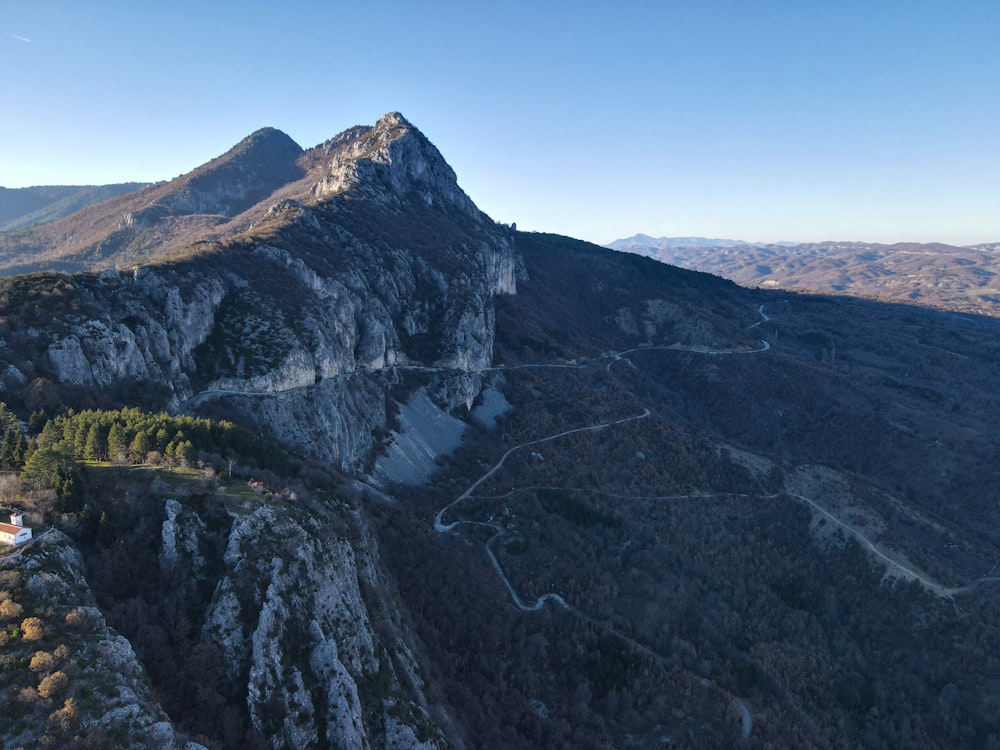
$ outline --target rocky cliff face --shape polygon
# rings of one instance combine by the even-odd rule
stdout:
[[[436,201],[460,211],[474,221],[481,222],[484,218],[466,194],[458,187],[455,173],[426,138],[399,113],[393,112],[382,117],[374,127],[347,132],[319,147],[318,153],[332,157],[326,166],[326,175],[313,187],[313,193],[321,197],[335,195],[351,189],[357,189],[386,206],[414,191],[429,207]]]
[[[27,361],[15,348],[5,351],[6,364],[21,373],[42,370],[58,385],[114,388],[137,382],[164,394],[168,408],[194,412],[211,404],[265,430],[292,447],[353,471],[363,469],[378,445],[372,434],[383,431],[393,408],[384,397],[408,369],[436,378],[430,391],[443,409],[472,401],[482,384],[475,372],[491,365],[495,323],[493,297],[516,292],[516,262],[510,233],[480,212],[458,186],[453,171],[426,138],[395,112],[369,128],[356,128],[307,153],[300,161],[309,177],[289,183],[285,194],[248,233],[222,244],[194,248],[183,260],[70,280],[94,314],[76,313],[37,331],[45,352],[41,360]],[[262,152],[286,165],[293,150],[276,132],[261,132],[236,149],[245,155],[196,172],[186,183],[193,210],[223,210],[228,188],[247,196],[246,171],[264,171]]]
[[[114,745],[163,750],[205,750],[200,744],[183,740],[153,696],[130,642],[108,627],[86,580],[83,559],[73,543],[59,532],[51,531],[17,556],[2,558],[0,566],[6,605],[4,620],[14,610],[21,619],[20,639],[12,642],[5,638],[4,652],[9,657],[4,667],[4,720],[0,722],[0,740],[5,747],[34,746],[70,746],[73,737],[103,738]],[[35,626],[24,624],[33,618]]]
[[[193,635],[186,650],[171,657],[177,673],[199,674],[197,684],[207,697],[226,692],[245,704],[250,736],[276,750],[307,748],[429,750],[450,745],[436,725],[444,710],[430,706],[398,604],[382,569],[377,546],[360,514],[343,505],[315,506],[258,502],[254,511],[233,520],[222,561],[211,559],[211,530],[190,498],[153,500],[164,510],[158,536],[147,539],[164,577],[176,583]],[[158,703],[131,642],[109,627],[88,582],[83,556],[67,536],[51,531],[18,555],[0,558],[0,621],[16,620],[5,625],[4,709],[0,737],[6,746],[63,746],[73,738],[82,747],[112,745],[165,750],[203,750]],[[203,741],[212,746],[233,746],[244,738],[230,727],[239,726],[230,707],[228,714],[207,719],[212,734]],[[103,596],[117,616],[142,610],[150,592],[124,602],[114,600],[121,581],[102,576]],[[207,654],[218,654],[223,664],[218,672]],[[128,627],[143,629],[127,614]],[[123,568],[118,575],[126,579],[133,574]]]
[[[386,585],[380,576],[377,550],[362,533],[352,541],[321,515],[267,505],[235,523],[225,555],[225,570],[204,627],[205,637],[220,644],[232,679],[246,684],[251,722],[276,748],[313,746],[357,749],[373,747],[433,748],[445,743],[429,715],[413,655],[405,641],[384,629],[381,636],[372,625],[372,615],[391,623],[399,614],[380,605],[379,593]]]
[[[171,234],[179,220],[196,222],[208,215],[230,218],[238,229],[157,262],[70,276],[44,273],[0,283],[0,302],[7,314],[0,354],[4,399],[71,404],[76,397],[124,403],[140,393],[147,406],[230,417],[275,437],[286,446],[349,472],[366,473],[399,421],[398,405],[416,393],[424,416],[471,404],[484,385],[484,370],[493,364],[496,296],[516,294],[519,267],[511,231],[484,216],[458,186],[453,172],[428,139],[395,112],[302,154],[275,131],[257,133],[229,154],[184,178],[145,209],[121,213],[103,235],[112,251],[122,238]],[[184,498],[163,498],[144,508],[143,549],[152,549],[157,578],[186,608],[193,635],[180,638],[225,672],[213,699],[247,707],[221,718],[228,732],[247,732],[274,747],[429,749],[460,742],[446,711],[427,697],[413,637],[361,511],[335,501],[256,503],[252,512],[229,518],[216,497],[210,516]],[[109,631],[95,607],[94,616],[109,647],[94,663],[120,672],[130,693],[106,705],[165,747],[180,747],[179,731],[139,684],[140,666],[127,641]],[[156,653],[160,643],[135,633],[135,648],[167,674],[173,660]],[[200,662],[183,657],[183,680],[199,678]],[[125,628],[130,604],[114,601],[114,622]],[[87,591],[81,568],[67,559],[61,567],[73,571],[80,591]],[[113,585],[116,566],[101,562],[102,585]],[[191,726],[208,727],[203,710]]]

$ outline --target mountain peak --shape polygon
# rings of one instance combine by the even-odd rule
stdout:
[[[251,141],[269,138],[278,139],[285,139],[292,140],[289,136],[282,131],[272,126],[264,126],[256,130],[241,141],[241,143]]]
[[[235,160],[259,164],[294,161],[304,150],[290,137],[282,131],[272,127],[262,127],[241,140],[225,153],[194,170],[191,176],[231,162]]]
[[[266,126],[247,135],[220,156],[172,180],[147,187],[143,191],[95,204],[72,216],[38,227],[27,244],[22,238],[0,234],[0,271],[32,270],[54,262],[65,268],[84,268],[147,261],[228,231],[222,227],[237,219],[240,227],[251,227],[281,201],[322,204],[345,192],[381,212],[404,212],[416,206],[461,215],[479,225],[489,222],[460,188],[454,172],[431,142],[399,112],[392,111],[379,118],[374,125],[355,126],[307,152],[281,130]]]
[[[313,150],[320,156],[329,159],[326,176],[315,185],[313,193],[322,198],[349,191],[382,201],[392,196],[398,199],[415,195],[429,205],[439,202],[459,209],[475,217],[479,217],[479,211],[458,185],[455,173],[435,146],[399,112],[390,112],[380,117],[374,126],[351,128]]]
[[[401,127],[412,128],[411,123],[399,112],[393,111],[382,116],[376,123],[376,128],[395,127]]]
[[[303,151],[297,143],[282,131],[266,126],[244,138],[226,153],[197,168],[183,178],[176,191],[162,202],[177,213],[205,213],[233,216],[255,204],[282,185],[301,176],[301,170],[295,162]]]

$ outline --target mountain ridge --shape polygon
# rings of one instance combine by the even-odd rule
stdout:
[[[888,244],[859,242],[779,243],[756,243],[714,244],[713,239],[690,244],[687,239],[646,241],[638,234],[639,240],[620,240],[608,245],[683,267],[717,274],[746,285],[831,294],[852,294],[871,298],[912,303],[993,316],[1000,316],[1000,260],[991,244],[961,247],[940,243],[903,242]]]
[[[627,238],[618,239],[604,245],[615,250],[627,250],[634,247],[670,248],[677,247],[731,247],[752,244],[741,240],[698,237],[654,237],[640,233]]]
[[[0,232],[17,230],[34,224],[50,222],[67,216],[87,206],[107,200],[118,195],[146,187],[150,183],[131,182],[110,185],[64,186],[36,186],[20,188],[0,188]]]
[[[478,210],[457,184],[457,178],[433,144],[398,113],[388,113],[370,127],[356,126],[307,151],[276,128],[261,128],[218,157],[173,180],[85,208],[57,222],[0,234],[0,273],[12,274],[42,270],[91,270],[114,267],[128,268],[237,233],[252,232],[266,217],[272,225],[277,215],[268,212],[284,200],[314,206],[348,190],[367,191],[369,198],[379,196],[386,185],[398,196],[410,189],[421,190],[425,201],[437,198],[478,220]]]
[[[806,242],[794,241],[785,241],[765,242],[736,239],[710,238],[698,236],[665,236],[655,237],[642,233],[638,233],[629,237],[614,240],[603,245],[611,249],[624,250],[630,247],[658,247],[662,248],[709,247],[734,247],[738,246],[765,247],[831,247],[848,246],[871,247],[932,247],[966,249],[990,249],[1000,244],[991,242],[960,245],[933,241],[929,242],[902,241],[892,242],[870,242],[862,240],[827,240]]]
[[[114,389],[137,379],[167,397],[163,405],[178,410],[204,390],[218,395],[207,400],[234,404],[243,417],[280,428],[288,442],[345,468],[363,466],[376,443],[371,431],[385,427],[386,405],[373,394],[392,387],[401,375],[390,367],[429,366],[462,370],[481,369],[490,365],[494,324],[492,297],[516,292],[516,271],[510,232],[484,216],[458,186],[454,173],[431,142],[399,115],[391,112],[370,128],[356,128],[318,148],[302,153],[279,131],[259,131],[219,158],[154,191],[159,200],[142,211],[117,220],[120,203],[103,204],[87,212],[113,250],[100,254],[95,266],[126,264],[115,250],[142,228],[166,243],[144,264],[43,283],[67,289],[98,316],[77,314],[54,328],[41,322],[51,337],[39,362],[9,361],[12,384],[27,370],[41,369],[62,386]],[[234,217],[217,219],[218,231],[233,228],[227,236],[183,245],[173,231],[205,208],[230,207]],[[482,377],[471,373],[442,380],[439,401],[452,407],[477,394]],[[271,180],[262,190],[248,191],[243,175],[259,173],[261,162]],[[315,443],[308,432],[321,427],[337,440]],[[148,189],[131,200],[143,201],[154,192]],[[327,405],[303,414],[310,402]],[[326,392],[317,402],[309,392]],[[11,290],[26,283],[13,278]]]

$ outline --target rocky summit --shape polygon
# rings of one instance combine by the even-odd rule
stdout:
[[[464,748],[999,747],[994,624],[1000,614],[1000,461],[1000,396],[995,392],[1000,334],[996,318],[866,299],[742,287],[723,279],[559,236],[515,231],[479,212],[434,144],[400,114],[392,113],[304,150],[278,130],[262,129],[190,174],[88,206],[68,217],[0,235],[0,499],[33,534],[30,544],[0,546],[0,739],[5,747],[273,748]]]
[[[124,388],[160,395],[158,407],[191,412],[218,404],[251,420],[290,447],[350,470],[362,469],[375,448],[373,434],[387,427],[385,396],[414,367],[439,367],[444,374],[428,387],[445,410],[471,401],[479,391],[481,370],[490,366],[494,331],[493,297],[516,292],[516,265],[511,232],[484,217],[457,185],[455,175],[431,142],[395,112],[369,128],[356,128],[306,153],[278,130],[260,130],[218,159],[160,188],[146,208],[125,211],[116,223],[107,204],[95,207],[86,220],[103,226],[100,241],[80,253],[64,256],[60,263],[83,263],[92,247],[123,246],[149,220],[155,236],[162,230],[167,247],[179,244],[188,219],[210,217],[215,224],[204,236],[217,236],[221,223],[238,214],[246,224],[225,239],[197,239],[180,251],[157,251],[149,262],[122,267],[122,254],[105,255],[92,266],[118,265],[96,273],[11,280],[12,287],[57,285],[74,304],[69,316],[55,306],[39,306],[38,314],[54,316],[31,327],[33,359],[21,359],[22,346],[8,347],[4,367],[12,384],[41,367],[60,388],[85,387],[113,395]],[[130,205],[146,200],[140,192]]]

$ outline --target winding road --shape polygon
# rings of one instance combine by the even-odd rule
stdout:
[[[786,492],[788,496],[804,502],[827,519],[831,521],[857,540],[872,555],[906,579],[914,581],[941,598],[951,598],[958,594],[970,591],[982,583],[1000,581],[1000,577],[992,577],[989,573],[961,586],[946,586],[932,579],[924,573],[901,563],[878,548],[875,543],[857,528],[843,521],[810,498],[796,493]]]
[[[749,330],[760,326],[764,323],[770,321],[771,318],[764,312],[764,306],[762,303],[758,308],[758,314],[760,315],[761,319],[748,327],[747,330]]]
[[[485,550],[497,575],[507,590],[515,607],[524,612],[538,612],[549,601],[600,628],[610,626],[575,608],[556,592],[544,593],[529,604],[522,600],[504,571],[493,549],[494,542],[506,533],[506,528],[493,523],[459,519],[446,524],[444,516],[455,507],[472,496],[474,491],[498,472],[510,456],[523,449],[575,434],[597,431],[647,418],[652,413],[645,407],[643,413],[567,430],[516,445],[507,450],[496,463],[460,495],[435,513],[433,528],[438,533],[449,533],[462,525],[483,526],[494,529],[494,533],[485,544]],[[759,348],[713,349],[707,346],[681,345],[635,347],[623,351],[585,359],[579,362],[562,364],[534,363],[463,370],[452,368],[417,365],[395,365],[384,368],[429,373],[445,373],[464,372],[472,374],[510,371],[524,369],[585,369],[589,364],[607,361],[607,371],[614,363],[623,361],[635,368],[635,364],[628,358],[629,354],[650,351],[678,351],[713,356],[762,353],[770,350],[770,343],[761,339]],[[179,403],[175,411],[182,413],[211,398],[237,397],[260,398],[273,397],[314,388],[315,382],[279,390],[265,391],[213,388],[202,391]],[[644,654],[663,666],[669,665],[670,661],[647,646],[612,627],[611,632],[638,652]],[[753,724],[753,718],[745,703],[734,696],[730,697],[741,714],[741,733],[744,740],[748,740]],[[764,306],[760,305],[757,310],[762,319],[751,328],[770,320],[764,311]],[[379,493],[383,499],[390,499],[383,493]]]
[[[457,373],[480,374],[528,369],[583,369],[590,363],[609,360],[608,369],[617,361],[625,361],[636,367],[625,355],[646,351],[680,351],[710,355],[724,355],[758,353],[768,351],[771,345],[761,338],[759,349],[733,349],[713,350],[705,346],[676,345],[636,347],[623,351],[585,359],[577,363],[531,363],[509,366],[500,365],[481,368],[462,369],[458,368],[408,364],[390,365],[379,369],[431,373]],[[178,403],[173,413],[187,413],[187,410],[208,399],[228,397],[244,397],[255,398],[272,397],[311,389],[316,386],[314,382],[271,391],[213,388],[201,391]],[[759,305],[758,312],[762,319],[751,328],[771,319],[764,312],[764,305]],[[343,373],[343,375],[353,375],[366,371],[362,369]]]
[[[495,532],[485,543],[485,550],[498,577],[510,595],[513,605],[522,612],[538,612],[550,601],[598,627],[608,628],[617,637],[637,651],[649,657],[662,666],[671,664],[667,658],[629,636],[581,611],[569,603],[558,593],[546,592],[529,604],[521,598],[503,569],[493,549],[494,542],[506,534],[506,528],[494,523],[460,519],[445,524],[445,516],[455,507],[472,496],[475,491],[501,469],[509,457],[525,448],[556,440],[570,435],[599,430],[648,418],[652,412],[645,406],[643,412],[639,414],[568,430],[517,444],[506,451],[498,461],[456,498],[435,513],[433,528],[438,533],[449,533],[463,525],[493,528]],[[623,361],[636,368],[627,355],[647,351],[683,351],[711,356],[759,353],[768,351],[771,345],[765,340],[761,340],[761,347],[754,349],[737,348],[722,350],[713,350],[708,347],[675,345],[654,347],[637,347],[611,354],[588,359],[576,364],[549,365],[543,364],[527,364],[508,368],[500,367],[486,368],[486,371],[500,371],[531,368],[556,367],[577,369],[585,367],[587,363],[609,360],[606,368],[608,372],[614,363]],[[741,738],[748,743],[753,727],[753,716],[745,702],[731,695],[732,703],[738,710],[741,721]],[[757,309],[764,323],[768,320],[763,304]],[[670,496],[678,500],[682,496]]]
[[[749,740],[753,726],[753,717],[751,712],[746,703],[733,695],[732,700],[733,704],[740,713],[741,723],[741,737],[746,744]]]
[[[449,533],[463,525],[488,527],[495,531],[485,543],[485,550],[498,577],[508,592],[514,607],[523,612],[537,612],[550,602],[596,626],[607,629],[632,648],[662,665],[672,664],[667,658],[615,628],[607,622],[598,620],[567,602],[560,594],[553,592],[544,593],[532,602],[526,602],[520,596],[503,569],[494,549],[495,545],[507,532],[506,527],[495,523],[460,519],[446,523],[446,516],[464,501],[474,497],[473,493],[500,470],[510,456],[523,449],[574,434],[598,430],[639,420],[650,416],[650,410],[645,407],[643,413],[583,427],[579,427],[521,443],[508,449],[498,461],[456,498],[439,510],[434,517],[434,530],[439,533]],[[806,504],[821,516],[835,524],[850,536],[854,537],[865,550],[899,577],[916,582],[939,597],[952,599],[956,594],[968,591],[984,583],[1000,581],[994,574],[997,565],[984,575],[963,586],[946,586],[930,578],[927,574],[905,564],[883,551],[860,530],[842,520],[812,499],[800,494],[786,491],[779,494]],[[712,356],[768,352],[770,344],[762,339],[759,347],[753,349],[737,348],[714,350],[707,347],[678,345],[634,348],[585,360],[576,364],[554,365],[522,365],[510,368],[496,367],[487,369],[492,371],[541,367],[583,368],[586,364],[607,361],[607,372],[615,362],[624,362],[635,368],[628,355],[648,351],[683,351]],[[728,694],[740,721],[740,736],[744,745],[748,745],[754,726],[754,716],[746,702],[734,695]],[[756,309],[761,319],[748,328],[755,328],[771,320],[765,311],[763,304]],[[493,499],[511,496],[515,490],[499,495],[487,496]],[[672,499],[690,498],[700,495],[668,496]]]
[[[651,413],[647,407],[643,413],[606,422],[588,426],[571,429],[548,436],[516,445],[503,454],[499,461],[477,480],[457,498],[441,509],[435,514],[434,529],[438,532],[448,532],[467,521],[456,521],[449,524],[442,523],[443,515],[454,506],[466,499],[484,482],[501,469],[507,458],[523,448],[536,445],[554,440],[570,435],[584,432],[601,430],[612,426],[642,419],[648,417]]]

